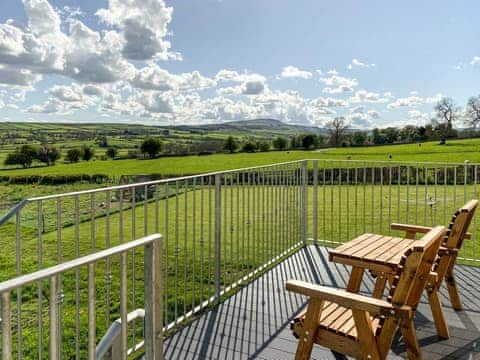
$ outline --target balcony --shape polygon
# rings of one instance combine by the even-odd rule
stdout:
[[[349,269],[327,261],[327,247],[337,245],[365,232],[390,234],[389,223],[397,222],[431,225],[448,223],[455,209],[471,198],[478,198],[478,164],[459,164],[334,161],[304,161],[279,164],[27,199],[15,207],[0,220],[1,263],[0,282],[42,270],[44,276],[11,280],[9,287],[2,287],[2,352],[21,358],[60,358],[131,357],[159,355],[161,346],[152,338],[164,337],[164,358],[292,358],[297,344],[289,330],[289,320],[305,306],[305,299],[283,291],[288,278],[303,279],[321,284],[344,287]],[[477,344],[480,337],[480,291],[474,286],[479,280],[478,224],[475,218],[471,226],[472,238],[465,241],[456,269],[466,310],[458,313],[445,306],[452,337],[448,340],[437,340],[428,305],[422,303],[416,317],[424,357],[433,358],[471,358],[479,355]],[[160,251],[153,251],[148,235],[162,233]],[[391,356],[405,358],[402,340],[397,338]],[[334,358],[333,353],[316,346],[314,358]],[[366,280],[362,292],[371,289],[372,282]]]

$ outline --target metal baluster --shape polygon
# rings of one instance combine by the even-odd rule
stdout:
[[[75,348],[76,360],[80,359],[80,275],[79,270],[77,267],[75,270]],[[79,196],[75,194],[74,201],[74,231],[75,253],[75,258],[80,257],[80,248],[79,244],[80,232],[80,211]]]
[[[212,208],[212,192],[215,185],[212,182],[212,176],[209,176],[208,181],[209,185],[208,198],[208,202],[209,206],[208,211],[208,260],[209,258],[208,265],[208,273],[209,279],[208,284],[212,284],[212,271],[211,267],[212,261],[212,238],[214,235],[212,229],[213,218],[212,214],[212,210],[214,206]],[[211,291],[209,286],[208,297],[210,298]],[[214,294],[215,293],[216,289],[213,289]]]
[[[59,343],[61,343],[61,331],[59,325],[61,321],[61,308],[59,295],[60,287],[60,275],[56,275],[49,278],[49,307],[50,329],[50,337],[49,341],[50,349],[50,359],[61,359],[61,347],[59,347]]]
[[[363,196],[363,217],[362,215],[363,223],[363,233],[366,233],[366,179],[366,171],[367,173],[366,163],[364,163],[363,172]]]
[[[215,256],[215,300],[218,305],[220,298],[220,292],[221,260],[221,222],[221,175],[217,174],[215,177]]]
[[[358,168],[356,164],[355,166],[355,170],[354,174],[355,180],[354,179],[355,184],[354,189],[355,190],[354,195],[354,202],[355,206],[354,206],[355,230],[355,236],[359,235],[358,234]]]
[[[427,219],[427,207],[431,205],[429,205],[428,196],[428,169],[425,165],[424,168],[424,212],[424,224],[428,224]]]
[[[22,360],[23,354],[23,339],[22,332],[23,334],[22,313],[22,291],[21,287],[16,289],[17,326],[17,348],[18,358]],[[15,223],[16,245],[16,270],[17,276],[22,275],[22,249],[21,244],[22,240],[21,231],[21,211],[19,210],[15,215]]]
[[[323,241],[327,241],[326,228],[326,162],[324,159],[323,164],[323,196],[322,200],[323,212],[322,216],[323,236]]]
[[[204,279],[204,260],[205,262],[204,251],[205,238],[204,227],[204,179],[203,175],[200,179],[200,189],[201,187],[200,194],[200,259],[201,257],[200,266],[200,303],[202,304],[204,300],[204,285],[203,287]]]
[[[388,198],[388,202],[389,206],[388,211],[388,228],[390,232],[390,225],[392,222],[392,175],[393,177],[392,170],[392,166],[389,166],[389,179]],[[399,206],[398,202],[397,205],[398,206]]]
[[[371,190],[371,219],[372,233],[376,232],[375,231],[375,216],[376,218],[375,209],[375,168],[373,164],[372,163],[371,173],[372,171],[371,185],[372,183]]]
[[[183,250],[184,251],[183,258],[183,300],[183,315],[186,316],[187,310],[187,266],[189,265],[188,254],[188,208],[189,210],[188,203],[188,195],[189,187],[188,180],[184,180],[184,219]]]
[[[2,345],[2,360],[13,360],[13,356],[12,337],[12,332],[11,309],[11,301],[9,292],[5,292],[0,294],[1,304],[1,313]]]
[[[472,234],[472,238],[471,240],[473,244],[473,252],[472,256],[475,261],[479,260],[477,253],[477,240],[476,242],[477,234],[477,218],[475,215],[473,218],[473,225],[474,223]],[[475,164],[473,168],[474,172],[474,176],[473,178],[474,182],[473,187],[473,198],[477,198],[478,194],[477,189],[477,183],[478,165]]]
[[[131,220],[132,224],[131,235],[131,240],[136,240],[136,221],[137,199],[137,189],[134,185],[131,189]],[[132,305],[133,309],[136,309],[136,262],[135,249],[132,249],[131,263],[132,271]],[[132,343],[136,345],[136,332],[137,328],[136,319],[132,320],[132,329],[133,327],[132,336]]]
[[[43,309],[43,285],[40,280],[37,284],[37,304],[38,338],[38,358],[41,359],[43,358],[43,323],[42,319]],[[38,270],[43,269],[43,243],[44,221],[43,203],[40,199],[37,204],[37,212],[38,230],[37,234],[38,238],[37,247]],[[78,339],[76,336],[76,344],[78,347]],[[78,291],[75,295],[78,296]],[[76,306],[76,310],[79,308]]]
[[[118,358],[119,355],[122,360],[127,360],[128,338],[127,324],[128,304],[128,256],[127,252],[122,252],[120,255],[120,316],[121,320],[120,339],[120,354],[112,354],[112,359]]]
[[[410,223],[409,222],[409,209],[410,199],[409,194],[410,176],[410,168],[408,165],[406,168],[407,172],[407,176],[406,193],[406,224]]]
[[[174,295],[175,302],[174,307],[174,314],[175,324],[177,324],[178,316],[178,282],[179,250],[179,182],[175,180],[175,248],[174,252],[175,260],[175,265],[174,288],[175,288]]]
[[[398,172],[397,181],[398,181],[397,186],[397,217],[396,221],[399,222],[401,221],[401,216],[400,218],[401,211],[400,213],[401,205],[401,196],[400,198],[401,190],[401,167],[399,164],[398,168]]]
[[[196,197],[196,178],[193,178],[192,186],[193,200],[192,198],[193,203],[192,205],[193,209],[192,216],[192,310],[196,309],[195,308],[195,297],[196,291],[195,286],[196,280],[195,282],[196,276],[196,267],[195,265],[197,260],[196,253],[197,236],[196,229],[196,216],[197,212]]]
[[[237,185],[236,183],[237,197],[237,249],[237,271],[239,279],[243,278],[242,277],[242,268],[240,264],[240,227],[244,227],[241,225],[240,218],[240,173],[236,172],[236,177]]]
[[[342,242],[342,170],[341,165],[343,164],[338,163],[338,215],[338,242]]]
[[[446,224],[447,222],[447,211],[446,213],[447,205],[447,200],[446,196],[447,188],[447,178],[448,172],[447,165],[444,165],[444,183],[443,190],[444,188],[443,197],[443,205],[444,203],[443,210],[443,216],[444,218],[443,223]]]
[[[313,239],[315,244],[318,245],[318,160],[314,160],[313,163],[313,212]]]
[[[106,296],[105,300],[106,304],[106,329],[108,329],[110,325],[110,295],[112,275],[111,272],[111,261],[110,257],[107,257],[106,262]],[[105,245],[107,249],[111,247],[110,240],[110,216],[111,198],[111,194],[109,190],[107,190],[106,195],[106,205],[105,203],[106,211],[106,241]]]
[[[347,163],[346,174],[346,208],[347,212],[346,217],[346,236],[347,242],[350,238],[350,163]]]
[[[383,215],[383,168],[381,165],[379,169],[380,171],[380,194],[379,199],[380,213],[380,234],[383,234],[383,220],[384,222]]]
[[[164,283],[164,302],[165,314],[164,318],[167,325],[169,322],[169,311],[168,307],[169,301],[168,302],[169,291],[169,276],[168,278],[169,270],[169,232],[170,227],[169,218],[169,203],[170,199],[169,190],[169,183],[165,181],[164,190],[165,211],[164,214],[164,228],[163,232],[165,245],[165,260]],[[176,281],[176,279],[173,280]]]
[[[230,180],[229,186],[230,202],[230,227],[229,231],[230,239],[230,283],[231,285],[235,281],[234,276],[233,248],[235,246],[233,245],[234,239],[233,241],[234,233],[234,220],[233,222],[234,216],[233,208],[234,206],[234,201],[233,194],[234,196],[233,178],[233,174],[230,174],[229,178]]]
[[[434,172],[434,196],[433,213],[434,215],[432,220],[433,220],[431,225],[434,226],[437,222],[437,206],[438,202],[437,191],[438,177],[437,172],[437,168],[435,165]]]
[[[334,171],[333,162],[330,171],[330,235],[329,239],[334,240],[334,227],[333,223],[334,217],[334,187],[335,189],[334,182]]]
[[[95,292],[95,263],[89,263],[88,266],[88,360],[95,360],[96,338],[96,315]]]
[[[415,180],[415,224],[418,224],[418,196],[419,192],[418,188],[419,182],[419,170],[418,166],[419,166],[417,163],[415,170],[416,177]]]
[[[56,324],[57,328],[58,335],[57,348],[58,356],[61,356],[62,342],[62,327],[63,323],[62,318],[62,310],[63,296],[62,276],[60,273],[58,276],[57,290],[58,312],[58,323]],[[62,263],[63,252],[62,245],[62,199],[60,196],[57,200],[57,205],[56,209],[57,213],[57,262],[58,264]]]
[[[453,198],[453,210],[454,212],[457,208],[456,200],[457,194],[456,190],[457,180],[457,168],[455,164],[454,169],[454,175]]]

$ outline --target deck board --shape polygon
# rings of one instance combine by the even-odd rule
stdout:
[[[299,279],[325,285],[345,288],[348,278],[348,267],[329,262],[327,248],[310,245],[303,249],[262,276],[216,307],[177,332],[165,341],[165,359],[293,359],[297,343],[289,328],[289,321],[306,306],[306,299],[300,295],[284,291],[286,279]],[[446,289],[442,289],[441,297],[452,337],[446,341],[437,338],[430,310],[424,296],[417,311],[415,322],[423,354],[425,359],[480,359],[480,267],[464,266],[456,266],[456,275],[465,310],[461,312],[455,312],[448,301]],[[406,355],[401,338],[397,336],[389,355],[390,359],[405,359]],[[315,344],[311,359],[339,359],[331,351]],[[373,283],[367,274],[363,282],[361,291],[371,291]]]

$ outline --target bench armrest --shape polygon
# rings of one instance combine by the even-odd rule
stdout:
[[[390,226],[392,230],[397,230],[409,232],[414,233],[420,233],[425,234],[432,230],[432,227],[428,227],[415,225],[408,224],[392,223],[391,226]]]
[[[376,316],[381,315],[388,316],[392,316],[403,319],[411,319],[413,313],[411,307],[406,305],[400,306],[396,306],[382,299],[378,299],[347,291],[324,286],[317,285],[302,281],[296,280],[288,280],[286,284],[286,289],[290,291],[311,297],[332,302],[344,307],[358,310],[367,311],[372,315]]]
[[[412,234],[420,233],[424,234],[429,232],[432,228],[432,227],[421,226],[408,224],[394,223],[393,222],[390,226],[392,230],[395,230],[404,231],[408,233],[414,233]],[[463,239],[471,239],[472,235],[470,232],[466,232],[463,237]]]

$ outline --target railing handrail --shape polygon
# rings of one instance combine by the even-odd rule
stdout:
[[[324,159],[309,158],[301,161],[309,161],[328,162],[345,162],[349,163],[351,162],[368,164],[369,163],[373,163],[396,164],[402,164],[409,165],[407,164],[415,165],[419,164],[432,165],[439,165],[462,166],[480,166],[480,163],[470,162],[467,159],[466,162],[448,162],[426,161],[416,161],[394,160],[373,160],[351,159]]]
[[[0,283],[0,293],[10,292],[15,289],[68,271],[118,254],[123,253],[129,250],[152,243],[162,238],[161,234],[152,234],[133,241],[118,245],[114,247],[71,260],[61,264],[56,265],[28,274],[19,276]]]
[[[192,175],[150,181],[127,184],[101,188],[84,190],[75,192],[71,192],[28,198],[22,201],[31,202],[55,199],[61,197],[81,195],[89,194],[106,191],[120,190],[128,188],[144,186],[153,185],[177,181],[187,180],[195,178],[211,176],[234,173],[234,172],[245,171],[268,168],[269,167],[279,166],[300,163],[305,160],[295,160],[292,161],[277,163],[256,166],[211,172],[203,173]]]

